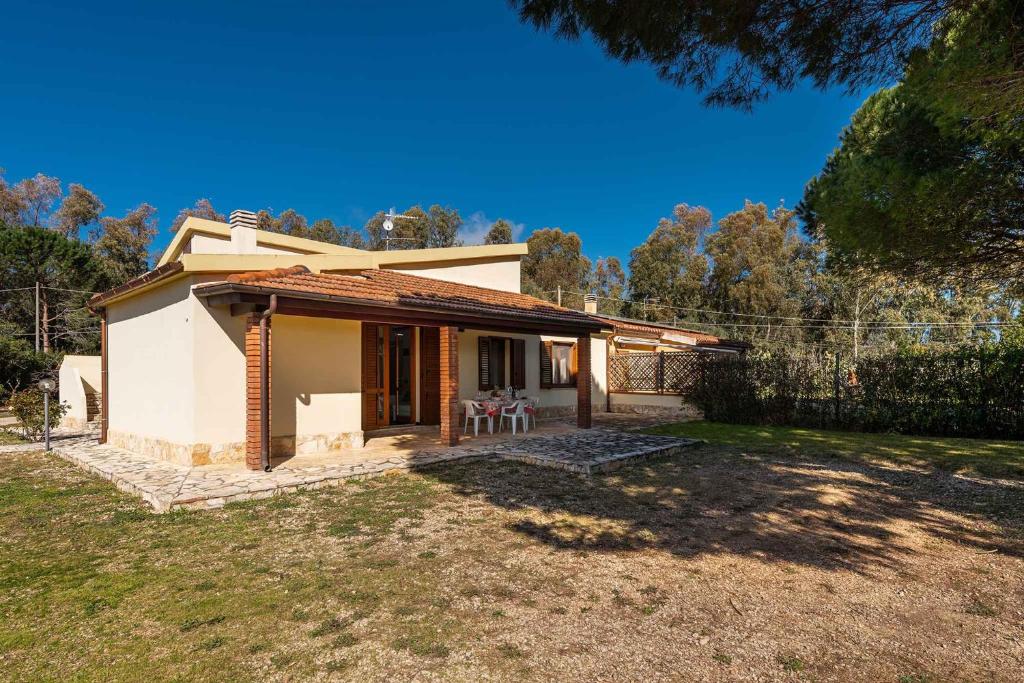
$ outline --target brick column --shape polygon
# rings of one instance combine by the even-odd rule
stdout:
[[[577,337],[577,424],[579,428],[588,429],[592,426],[591,386],[592,382],[591,367],[591,340],[589,335]]]
[[[261,443],[260,386],[260,313],[250,313],[246,320],[245,337],[246,377],[246,430],[245,461],[248,469],[257,470],[261,469],[260,447]],[[268,358],[271,357],[270,351],[271,343],[271,319],[267,319]],[[268,360],[268,392],[271,378],[271,364]]]
[[[458,348],[457,327],[446,326],[440,328],[440,421],[441,441],[443,445],[454,446],[459,443],[458,421],[459,415]]]

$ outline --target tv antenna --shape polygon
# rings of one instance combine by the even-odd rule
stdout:
[[[390,243],[393,241],[416,241],[415,238],[410,238],[390,237],[391,233],[394,229],[394,218],[415,220],[419,217],[399,214],[395,214],[395,207],[391,207],[389,211],[384,214],[384,219],[382,225],[385,234],[384,238],[386,250],[390,250]]]

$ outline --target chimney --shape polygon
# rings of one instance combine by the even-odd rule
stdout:
[[[237,209],[231,212],[229,220],[231,228],[236,228],[240,227],[257,229],[257,217],[255,212]]]
[[[241,254],[253,254],[258,253],[257,238],[257,218],[255,212],[237,209],[232,211],[229,217],[232,253]]]
[[[597,314],[597,299],[596,295],[591,293],[584,294],[584,312],[590,314]]]

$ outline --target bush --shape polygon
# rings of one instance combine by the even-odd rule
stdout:
[[[855,365],[831,354],[766,351],[742,355],[708,358],[691,396],[709,420],[737,423],[786,425],[947,436],[1020,439],[1024,436],[1024,348],[1017,344],[1005,343],[943,350],[907,350],[880,352],[861,357]]]
[[[62,354],[52,353],[37,353],[27,341],[6,335],[0,329],[0,405],[4,404],[12,393],[29,387],[44,376],[54,376],[62,358]]]
[[[9,401],[9,406],[12,413],[18,420],[24,436],[31,439],[37,439],[44,433],[44,393],[38,389],[27,389],[13,394]],[[52,395],[49,407],[49,421],[51,429],[57,427],[68,408],[66,403],[61,403]]]

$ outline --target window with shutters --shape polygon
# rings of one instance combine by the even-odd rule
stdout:
[[[525,340],[500,337],[478,337],[478,388],[482,391],[488,391],[496,388],[503,389],[510,385],[517,389],[526,389],[525,356]]]
[[[541,388],[573,387],[576,385],[576,345],[572,343],[545,341],[540,343]]]

